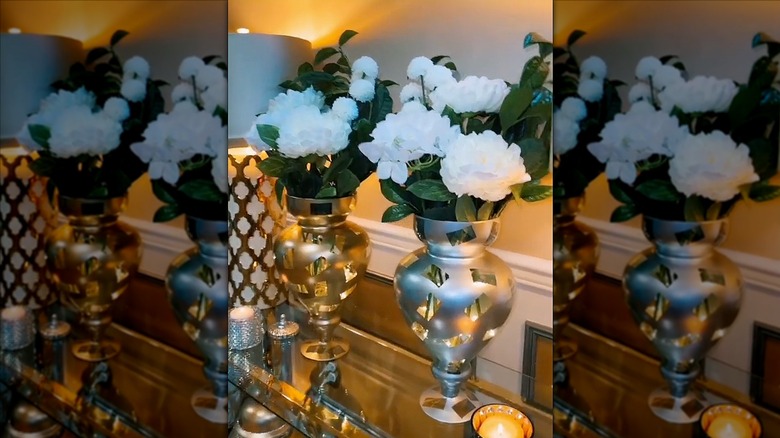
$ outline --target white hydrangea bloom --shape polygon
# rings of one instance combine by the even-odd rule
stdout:
[[[662,65],[661,67],[657,68],[655,72],[652,76],[652,84],[654,89],[661,91],[667,88],[684,82],[682,75],[680,70],[670,65]]]
[[[116,121],[120,122],[128,118],[130,114],[129,106],[126,100],[116,97],[111,97],[104,103],[104,110],[107,115]]]
[[[568,97],[562,102],[560,110],[566,117],[576,122],[583,120],[587,115],[587,110],[584,100],[574,97]]]
[[[323,113],[315,106],[301,106],[291,110],[289,115],[285,118],[279,126],[279,137],[277,141],[278,151],[283,155],[290,158],[297,158],[312,154],[323,156],[334,154],[347,147],[351,127],[349,123],[331,112]]]
[[[199,69],[195,77],[195,81],[196,87],[200,90],[206,90],[213,86],[218,86],[223,83],[226,83],[225,75],[223,70],[213,65],[205,65]]]
[[[521,153],[520,147],[515,144],[509,144],[499,135],[491,131],[486,131],[479,134],[459,135],[457,139],[451,144],[447,153],[442,159],[440,172],[443,182],[450,191],[459,196],[468,195],[488,201],[496,202],[501,200],[511,193],[511,186],[529,181],[531,177],[526,171]]]
[[[171,98],[174,103],[186,100],[190,100],[194,99],[194,89],[191,83],[185,82],[181,82],[174,87],[171,93]]]
[[[567,116],[562,110],[554,111],[553,118],[553,136],[552,140],[553,146],[553,153],[557,155],[563,154],[574,148],[577,144],[578,135],[580,131],[580,127],[578,123]]]
[[[375,94],[375,87],[374,81],[370,81],[366,79],[358,79],[351,82],[349,90],[349,94],[358,102],[369,102],[374,98]]]
[[[120,92],[122,96],[126,99],[131,102],[138,102],[142,101],[145,97],[146,93],[146,82],[136,79],[128,79],[123,81]]]
[[[380,179],[391,179],[399,184],[404,184],[408,177],[407,163],[420,158],[426,154],[444,156],[451,143],[456,139],[460,132],[458,126],[451,126],[449,119],[434,111],[428,111],[420,102],[412,101],[406,103],[397,114],[388,114],[385,120],[379,122],[372,133],[373,142],[359,144],[359,150],[371,161],[378,164],[377,175]]]
[[[423,78],[423,85],[428,90],[433,90],[439,87],[455,84],[457,79],[454,78],[452,70],[446,67],[439,65],[434,65],[428,68]]]
[[[211,114],[213,114],[216,108],[220,107],[226,110],[227,106],[227,82],[223,80],[212,85],[200,95],[204,109]]]
[[[179,67],[178,74],[180,79],[188,81],[192,80],[198,73],[201,68],[205,66],[204,61],[200,58],[195,56],[191,56],[184,59],[181,63]]]
[[[430,68],[434,66],[433,62],[428,58],[423,56],[419,56],[411,60],[407,68],[407,78],[413,80],[419,81],[421,77],[425,75]]]
[[[420,84],[415,82],[407,83],[400,91],[399,98],[403,104],[412,100],[421,102],[423,98],[423,90]]]
[[[335,115],[346,121],[351,121],[357,118],[358,114],[358,110],[357,103],[352,99],[344,97],[338,97],[334,102],[332,106],[332,110]]]
[[[640,80],[649,80],[650,77],[655,74],[656,70],[663,65],[659,59],[652,56],[648,56],[641,59],[638,63],[635,72],[635,76]]]
[[[608,179],[620,179],[628,184],[632,184],[637,177],[636,163],[646,159],[655,154],[667,156],[673,155],[676,145],[689,134],[686,126],[680,126],[678,120],[662,111],[657,111],[647,102],[641,101],[634,104],[626,114],[617,114],[613,120],[607,123],[601,132],[601,141],[588,145],[588,150],[601,162],[606,164],[605,172]]]
[[[578,89],[578,95],[584,100],[590,102],[597,102],[602,98],[603,94],[603,80],[591,79],[584,79],[579,82]]]
[[[652,89],[647,83],[643,82],[638,82],[631,87],[629,91],[628,97],[630,102],[633,103],[640,101],[649,101],[652,97]]]
[[[352,68],[353,79],[362,79],[375,80],[379,74],[379,66],[373,58],[366,56],[362,56],[354,61]]]
[[[125,61],[123,66],[124,78],[127,79],[138,79],[144,81],[150,76],[150,67],[148,62],[143,58],[139,56],[135,56]]]
[[[105,154],[115,149],[120,143],[120,136],[122,132],[121,123],[101,111],[93,113],[90,107],[82,106],[77,106],[64,111],[54,122],[50,127],[51,136],[49,140],[49,149],[53,155],[62,158],[74,157],[82,154],[95,155]]]
[[[669,112],[676,106],[686,113],[707,112],[723,112],[727,111],[738,91],[737,85],[731,79],[718,79],[714,77],[697,76],[689,81],[671,85],[657,96],[663,110]]]
[[[716,201],[724,202],[732,199],[740,193],[740,186],[758,181],[759,177],[754,170],[747,145],[742,144],[738,145],[728,136],[719,130],[708,134],[689,135],[678,145],[675,155],[670,161],[669,174],[672,182],[678,191],[688,196],[698,195]]]
[[[592,56],[583,61],[580,66],[580,77],[583,79],[595,79],[602,80],[606,78],[607,72],[607,65],[600,57]]]
[[[229,189],[228,177],[227,150],[227,146],[225,143],[224,147],[217,148],[216,155],[213,159],[211,172],[214,183],[221,192],[228,193]]]
[[[447,105],[457,113],[474,112],[483,112],[494,113],[499,111],[504,100],[509,92],[509,88],[503,80],[497,79],[489,79],[485,77],[468,76],[461,81],[442,84],[429,94],[432,108],[441,113]]]

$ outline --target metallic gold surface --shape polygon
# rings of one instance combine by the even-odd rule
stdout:
[[[287,196],[287,208],[297,219],[297,223],[283,230],[278,236],[274,244],[277,268],[288,292],[294,296],[307,310],[310,316],[310,322],[319,332],[319,341],[302,346],[302,353],[308,358],[319,361],[330,360],[345,355],[349,345],[332,338],[332,333],[340,321],[340,308],[343,300],[351,294],[366,271],[370,254],[369,237],[363,229],[347,220],[347,216],[352,212],[356,201],[355,197],[331,199],[307,199]]]
[[[576,197],[562,200],[556,200],[558,213],[554,216],[553,237],[553,318],[554,360],[563,360],[576,352],[576,345],[563,338],[562,333],[569,320],[569,310],[572,302],[582,293],[588,280],[595,270],[599,254],[598,238],[591,228],[574,220],[583,203],[583,197]]]
[[[101,338],[103,332],[111,322],[110,310],[114,302],[124,293],[131,279],[137,272],[142,252],[140,235],[130,226],[117,220],[127,204],[127,196],[101,200],[68,198],[61,195],[58,200],[59,209],[67,218],[67,222],[56,229],[47,237],[46,251],[50,280],[59,292],[61,302],[79,314],[82,322],[90,331],[91,339],[73,344],[73,351],[76,356],[86,361],[101,361],[116,355],[119,351],[119,345]]]

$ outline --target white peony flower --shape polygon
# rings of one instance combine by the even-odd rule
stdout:
[[[312,105],[322,109],[324,106],[325,98],[323,94],[312,87],[310,87],[302,92],[291,90],[281,93],[269,102],[268,113],[279,113],[286,112],[295,107]]]
[[[352,99],[344,97],[338,97],[334,102],[332,106],[332,110],[335,115],[348,122],[353,120],[358,117],[358,110],[357,103]]]
[[[221,192],[228,193],[229,189],[228,178],[227,149],[227,145],[224,146],[226,147],[218,148],[216,156],[213,159],[211,164],[212,166],[211,172],[214,183]]]
[[[498,112],[505,98],[509,92],[509,88],[503,80],[497,79],[492,80],[485,77],[468,76],[461,81],[443,84],[430,93],[430,99],[433,109],[441,113],[447,105],[457,113],[476,112],[484,112],[493,113]]]
[[[629,91],[628,97],[630,102],[633,103],[640,101],[649,101],[652,96],[652,90],[648,84],[644,82],[639,82],[633,85]]]
[[[200,58],[195,56],[191,56],[184,59],[181,63],[179,67],[178,74],[180,79],[189,81],[193,79],[198,73],[201,68],[205,66],[204,61]]]
[[[277,141],[278,151],[288,158],[297,158],[312,154],[323,156],[337,153],[347,147],[349,134],[352,132],[350,124],[333,113],[321,113],[319,108],[315,106],[301,106],[291,110],[289,115],[285,117],[279,127],[279,137]]]
[[[373,142],[360,144],[359,149],[372,163],[378,163],[377,175],[381,180],[390,178],[398,184],[404,184],[408,178],[407,162],[419,159],[425,154],[444,156],[452,142],[456,139],[460,132],[458,126],[451,126],[449,119],[434,111],[428,111],[420,102],[412,101],[406,103],[397,114],[388,114],[385,120],[379,122],[371,134]]]
[[[149,77],[150,71],[149,63],[143,58],[139,56],[134,56],[126,61],[123,66],[124,79],[138,79],[144,81]]]
[[[434,66],[433,62],[428,58],[423,56],[419,56],[411,60],[408,66],[407,71],[407,78],[413,80],[419,81],[421,77],[425,75],[430,68]]]
[[[129,106],[126,100],[116,97],[111,97],[104,103],[104,111],[108,116],[117,121],[120,122],[128,118],[130,114]]]
[[[560,110],[565,116],[575,122],[578,122],[584,119],[587,115],[587,109],[584,101],[578,98],[574,97],[568,97],[562,102]]]
[[[709,134],[689,135],[679,144],[675,155],[670,161],[669,174],[672,182],[678,191],[688,196],[698,195],[720,202],[729,201],[740,193],[740,186],[758,181],[759,177],[754,170],[747,145],[742,144],[738,145],[728,136],[720,131],[714,131]]]
[[[379,74],[379,66],[373,58],[367,56],[363,56],[354,61],[352,68],[352,74],[354,79],[362,79],[375,80]]]
[[[440,65],[433,65],[428,69],[423,77],[423,85],[428,90],[433,90],[443,86],[451,85],[457,82],[453,75],[453,71],[448,68]]]
[[[633,105],[626,114],[617,114],[613,120],[607,123],[601,132],[601,141],[588,145],[588,150],[601,162],[606,164],[606,176],[610,179],[620,179],[628,184],[632,184],[637,177],[636,163],[646,159],[655,154],[666,156],[672,156],[676,145],[689,134],[685,126],[680,126],[678,120],[662,111],[656,111],[654,107],[647,102],[639,101]]]
[[[552,140],[553,146],[553,153],[557,155],[563,154],[574,148],[577,144],[578,136],[580,129],[579,123],[578,123],[570,118],[561,110],[553,112],[553,136]]]
[[[444,183],[451,192],[459,196],[468,195],[488,201],[496,202],[501,200],[511,193],[511,186],[529,181],[531,177],[526,171],[521,153],[520,147],[515,144],[510,145],[499,135],[491,131],[486,131],[479,134],[460,135],[450,146],[446,156],[442,158],[440,174]]]
[[[580,80],[578,87],[578,95],[586,101],[591,102],[597,102],[602,98],[603,94],[603,80],[590,79]]]
[[[367,102],[371,101],[374,97],[375,93],[374,81],[370,81],[366,79],[358,79],[351,82],[349,90],[349,94],[358,102]]]
[[[195,79],[195,84],[199,90],[205,90],[213,86],[217,86],[227,81],[225,80],[224,71],[217,67],[212,65],[205,65],[198,70]]]
[[[731,79],[719,79],[712,77],[698,76],[688,81],[671,85],[657,96],[663,110],[669,112],[676,106],[686,113],[707,112],[726,112],[738,91],[736,84]]]
[[[192,84],[187,82],[181,82],[174,87],[171,93],[171,98],[174,103],[186,100],[190,100],[194,99],[194,90]]]
[[[600,57],[592,56],[583,61],[580,66],[580,79],[595,79],[602,80],[606,78],[607,72],[607,65]]]
[[[643,80],[649,80],[650,77],[655,74],[656,70],[663,65],[659,59],[652,56],[648,56],[641,59],[638,63],[635,71],[635,75],[638,79]]]
[[[121,88],[121,95],[131,102],[138,102],[142,101],[145,97],[146,93],[146,82],[136,79],[128,79],[123,81]]]
[[[122,128],[121,123],[103,112],[93,113],[89,107],[83,106],[75,106],[61,114],[50,127],[51,136],[49,140],[49,149],[53,155],[63,158],[73,157],[84,154],[93,155],[103,155],[113,150],[119,145]]]
[[[402,103],[414,100],[415,101],[422,101],[423,97],[423,91],[421,85],[412,81],[411,83],[407,84],[401,89],[399,97]]]
[[[654,89],[661,91],[671,86],[684,82],[682,75],[680,70],[670,65],[663,65],[658,68],[652,76],[652,84]]]
[[[31,151],[36,151],[41,150],[44,146],[35,142],[32,138],[29,131],[29,126],[34,125],[40,125],[51,127],[56,120],[64,113],[76,107],[81,107],[92,108],[95,104],[95,96],[83,87],[72,92],[63,90],[53,93],[42,99],[38,112],[33,114],[29,117],[16,137],[22,146]]]

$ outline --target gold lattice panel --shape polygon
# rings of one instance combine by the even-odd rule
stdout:
[[[273,307],[285,301],[284,288],[280,285],[278,273],[274,267],[273,237],[281,231],[287,214],[276,200],[274,192],[274,179],[264,176],[257,167],[260,158],[254,155],[242,156],[231,153],[229,159],[230,196],[229,201],[229,262],[228,267],[230,306],[251,305],[261,308]]]
[[[50,285],[45,274],[46,260],[44,251],[46,234],[56,226],[57,216],[56,210],[48,201],[45,188],[46,182],[33,174],[29,167],[32,157],[25,154],[19,154],[16,148],[2,148],[0,152],[0,228],[0,308],[15,305],[24,305],[34,309],[48,305],[56,300],[56,295]]]

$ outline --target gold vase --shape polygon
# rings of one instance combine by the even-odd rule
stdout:
[[[81,322],[89,333],[89,338],[74,342],[72,348],[74,355],[83,360],[92,362],[106,360],[116,355],[120,349],[119,343],[103,338],[103,333],[111,322],[111,306],[124,292],[138,269],[142,252],[141,239],[138,233],[128,225],[118,221],[118,217],[127,206],[127,196],[105,199],[82,199],[60,196],[58,200],[59,209],[67,217],[67,222],[54,230],[47,238],[46,250],[49,273],[52,283],[60,295],[60,301],[69,308],[79,314]]]
[[[349,346],[344,340],[332,336],[333,332],[340,322],[340,305],[354,290],[366,271],[370,254],[369,237],[362,228],[346,220],[348,215],[353,211],[356,201],[355,196],[332,199],[311,199],[286,196],[288,211],[297,218],[297,223],[288,227],[280,233],[274,244],[275,263],[287,291],[305,307],[310,317],[310,322],[319,335],[318,339],[301,343],[301,351],[304,356],[314,361],[328,361],[341,357],[347,353]]]
[[[555,201],[555,206],[553,238],[553,328],[554,350],[553,357],[554,361],[563,360],[571,356],[576,352],[577,346],[572,342],[562,338],[562,333],[569,320],[569,312],[572,301],[576,299],[583,290],[589,277],[594,273],[599,254],[599,247],[597,235],[593,229],[575,220],[583,204],[584,197],[575,197]]]

